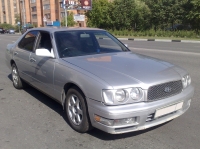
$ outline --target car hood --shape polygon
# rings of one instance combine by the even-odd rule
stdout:
[[[63,60],[89,72],[105,81],[114,88],[119,88],[123,87],[136,86],[140,85],[144,88],[148,88],[149,86],[157,84],[174,80],[180,80],[181,77],[177,70],[179,70],[175,66],[167,62],[156,59],[150,57],[137,54],[130,52],[121,52],[117,53],[102,54],[89,56],[84,56],[69,58],[63,58]]]

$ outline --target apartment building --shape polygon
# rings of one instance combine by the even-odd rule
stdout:
[[[64,19],[65,15],[65,11],[63,8],[63,0],[20,0],[19,5],[21,9],[20,13],[21,13],[22,24],[33,24],[33,25],[38,27],[45,26],[45,22],[48,21],[60,21],[60,22]],[[71,10],[67,12],[73,12],[73,14],[83,14],[86,12],[83,10]],[[86,25],[85,21],[79,21],[81,22],[77,22],[79,26],[85,27]]]
[[[15,20],[15,16],[18,15],[19,15],[20,11],[19,6],[19,0],[0,0],[0,23],[6,23],[14,25],[16,24]]]

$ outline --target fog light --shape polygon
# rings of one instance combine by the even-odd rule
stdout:
[[[134,118],[128,118],[116,120],[114,120],[114,125],[117,126],[121,126],[126,125],[135,124],[136,122],[136,117],[132,117]]]
[[[100,116],[95,115],[94,117],[95,121],[96,121],[105,125],[109,126],[113,126],[113,124],[114,120],[112,120],[100,117]]]
[[[94,117],[95,121],[108,126],[120,126],[129,125],[133,124],[132,125],[136,124],[137,120],[137,118],[135,117],[131,118],[117,119],[114,120],[103,118],[97,115],[94,115]]]

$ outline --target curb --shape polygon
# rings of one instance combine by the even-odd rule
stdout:
[[[176,40],[162,39],[145,39],[131,38],[118,38],[119,40],[123,40],[138,41],[149,41],[164,42],[176,42],[191,43],[200,43],[200,41],[190,40]]]

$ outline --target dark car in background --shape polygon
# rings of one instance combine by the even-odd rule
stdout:
[[[0,28],[0,33],[3,34],[5,33],[5,30],[2,28]]]
[[[170,27],[165,29],[167,31],[173,31],[186,30],[190,30],[193,28],[189,25],[177,24],[174,25]]]

